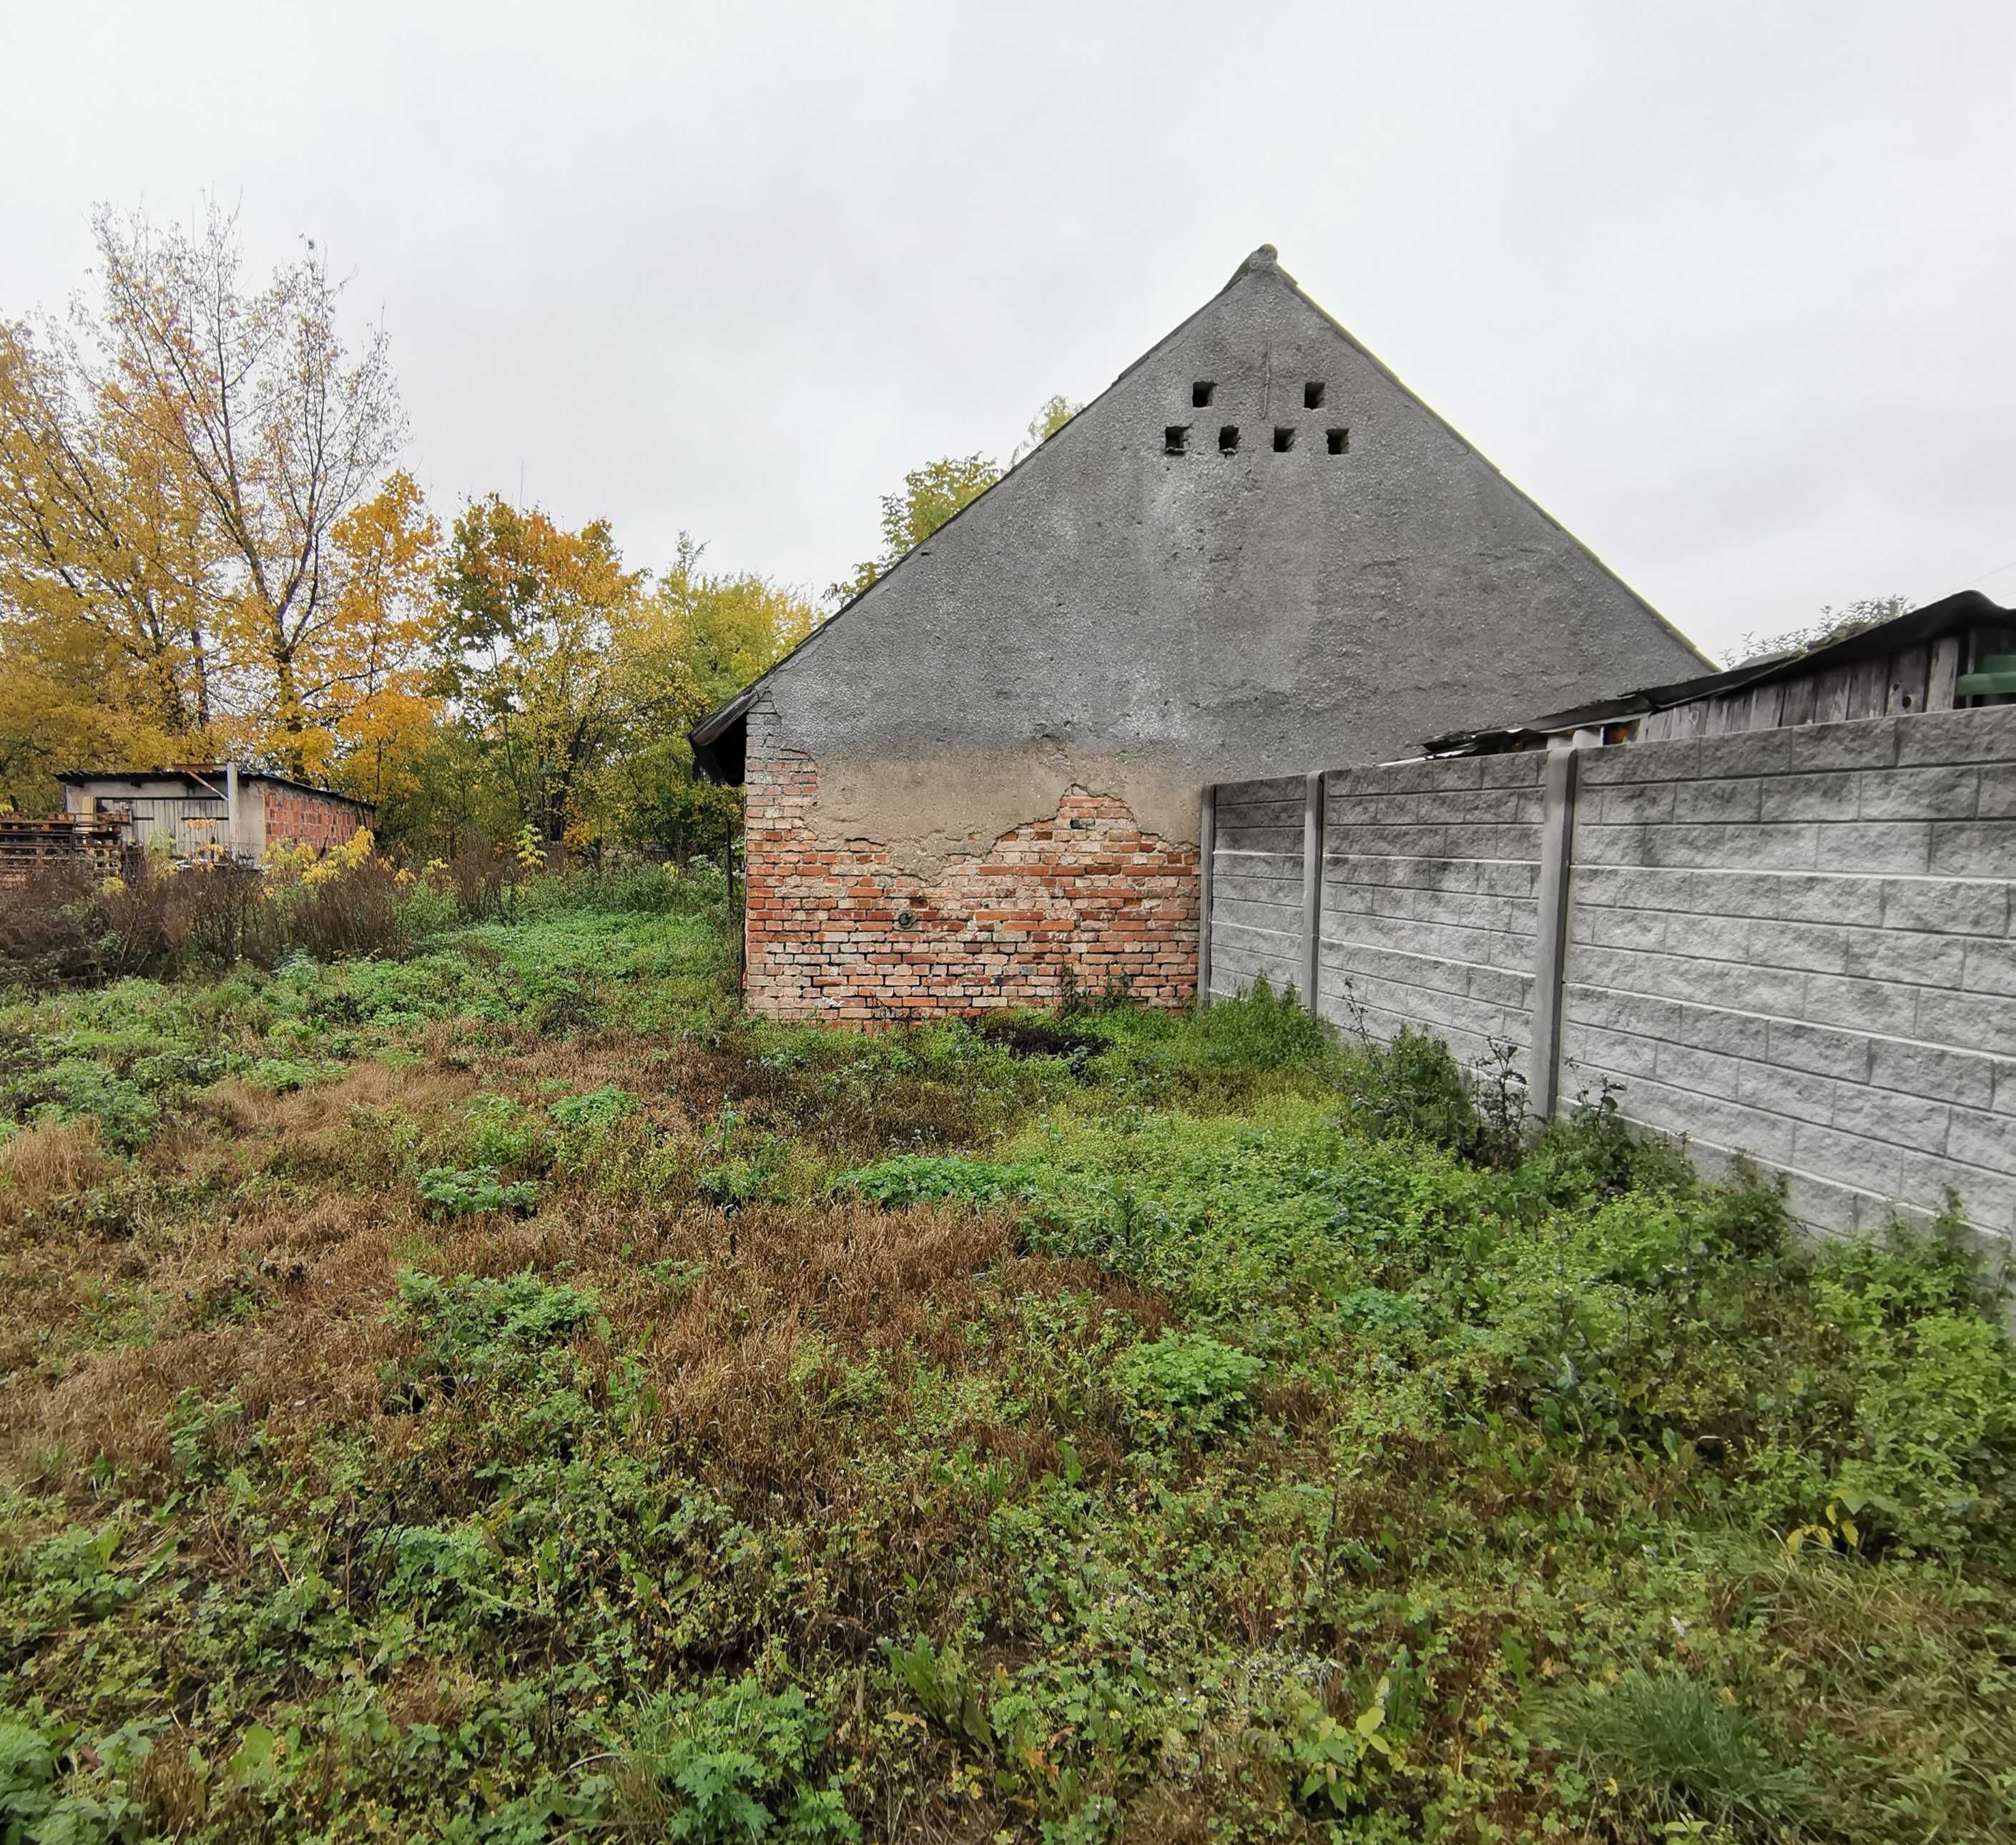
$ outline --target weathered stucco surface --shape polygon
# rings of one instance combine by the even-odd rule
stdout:
[[[1409,754],[1430,734],[1485,725],[1700,671],[1701,656],[1580,545],[1525,499],[1323,315],[1264,254],[1081,415],[772,672],[748,719],[751,755],[803,751],[821,773],[814,828],[826,837],[873,839],[905,869],[927,877],[1057,804],[1073,786],[1113,796],[1155,833],[1193,840],[1204,784]],[[1187,426],[1187,452],[1165,452],[1168,427]],[[1237,452],[1220,452],[1221,426],[1239,430]],[[1329,452],[1329,430],[1348,430],[1346,452]],[[1276,427],[1294,432],[1291,450],[1273,448]],[[1213,386],[1208,405],[1192,403],[1200,380]]]

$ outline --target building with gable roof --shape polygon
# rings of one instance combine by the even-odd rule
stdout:
[[[747,790],[746,992],[754,1009],[774,1016],[871,1022],[1056,1002],[1073,989],[1179,1005],[1195,994],[1200,794],[1204,786],[1413,753],[1427,735],[1518,721],[1528,714],[1698,673],[1707,663],[1684,637],[1461,438],[1305,294],[1263,245],[1213,298],[1127,369],[1107,391],[690,736],[702,768]]]

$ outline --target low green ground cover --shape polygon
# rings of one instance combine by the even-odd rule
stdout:
[[[2016,1829],[2016,1365],[1977,1263],[1946,1232],[1805,1250],[1766,1185],[1715,1189],[1623,1135],[1603,1101],[1523,1149],[1433,1045],[1339,1045],[1269,995],[1183,1020],[1114,1009],[857,1038],[738,1020],[718,894],[663,882],[527,891],[515,919],[439,932],[404,962],[285,963],[270,976],[13,1001],[5,1010],[0,1304],[0,1839],[155,1839],[1793,1840],[2005,1839]]]

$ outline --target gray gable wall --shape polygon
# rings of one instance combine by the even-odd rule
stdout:
[[[1068,786],[1118,795],[1153,831],[1190,840],[1204,784],[1410,754],[1427,735],[1484,726],[1701,670],[1701,656],[1582,546],[1525,498],[1309,301],[1263,250],[1220,293],[1036,452],[819,631],[760,685],[748,721],[751,757],[801,751],[819,768],[819,832],[880,840],[905,868],[924,872],[1055,807]],[[1188,426],[1187,453],[1165,453],[1168,427]],[[1348,430],[1347,453],[1328,453],[1329,430]],[[1219,451],[1221,426],[1239,430],[1237,453]],[[1208,407],[1192,405],[1197,381],[1215,387]],[[1309,383],[1324,387],[1321,408],[1304,407]],[[1274,451],[1276,427],[1294,431],[1291,450]]]

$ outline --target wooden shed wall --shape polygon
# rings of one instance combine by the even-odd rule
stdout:
[[[1956,700],[1955,682],[1990,655],[2016,653],[2016,629],[1983,627],[1879,656],[1838,664],[1702,699],[1650,714],[1638,723],[1636,740],[1649,742],[1923,712],[2011,702],[2006,696]]]

